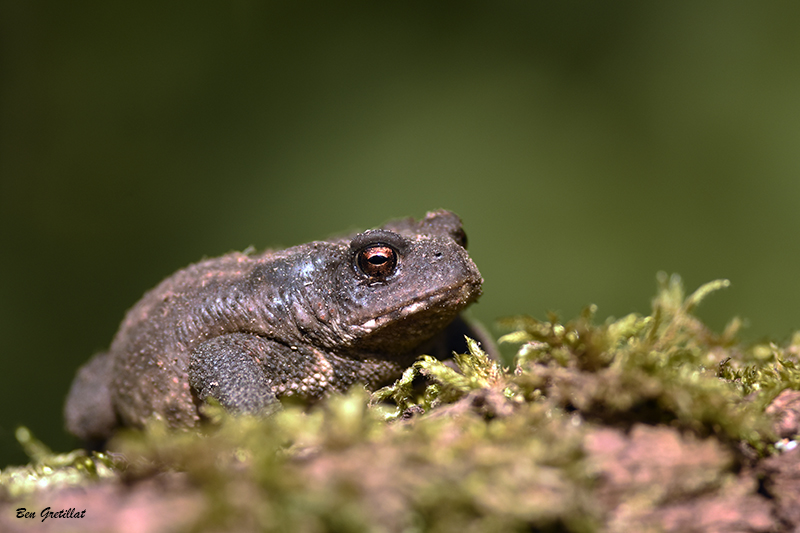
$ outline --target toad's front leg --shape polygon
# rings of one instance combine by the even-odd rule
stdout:
[[[249,333],[232,333],[213,338],[199,345],[191,355],[189,369],[189,381],[198,398],[204,400],[215,398],[222,406],[231,411],[245,413],[267,413],[277,409],[279,404],[273,391],[273,387],[276,376],[269,375],[268,368],[277,360],[285,359],[283,352],[290,349],[281,344]]]

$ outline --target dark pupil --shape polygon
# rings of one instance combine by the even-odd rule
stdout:
[[[388,276],[393,272],[397,262],[397,254],[394,249],[386,245],[375,245],[362,250],[358,255],[358,265],[361,270],[370,277],[379,278]]]

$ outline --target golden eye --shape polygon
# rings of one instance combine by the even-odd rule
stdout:
[[[395,249],[385,244],[375,244],[365,248],[358,252],[357,257],[357,263],[360,270],[369,277],[381,279],[387,277],[393,273],[397,265],[398,255]]]

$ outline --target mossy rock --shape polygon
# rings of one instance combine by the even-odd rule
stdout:
[[[155,422],[143,431],[124,431],[110,442],[106,453],[53,454],[23,429],[17,434],[32,460],[27,467],[9,467],[0,474],[3,501],[0,530],[28,531],[35,519],[38,531],[117,531],[136,525],[138,531],[440,531],[790,531],[800,525],[800,513],[794,509],[800,486],[792,473],[800,466],[800,451],[793,449],[800,422],[800,372],[797,367],[800,335],[784,346],[768,343],[747,346],[737,342],[738,319],[717,335],[691,313],[707,295],[728,285],[726,281],[711,282],[686,297],[679,278],[661,274],[651,314],[595,323],[595,308],[590,306],[574,321],[513,317],[503,322],[510,332],[499,340],[518,346],[509,368],[487,356],[476,342],[469,342],[469,353],[454,356],[454,365],[423,356],[394,385],[370,394],[360,387],[309,409],[292,404],[270,417],[235,417],[208,405],[209,424],[200,431],[170,431]],[[17,509],[24,508],[36,518],[17,518]],[[40,516],[46,506],[57,515]]]

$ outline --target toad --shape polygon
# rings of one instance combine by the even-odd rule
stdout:
[[[165,421],[170,427],[194,427],[201,421],[201,403],[212,397],[230,412],[267,413],[279,406],[278,398],[293,396],[312,402],[361,382],[372,390],[393,381],[422,353],[445,359],[455,350],[464,352],[464,335],[482,336],[462,319],[459,313],[479,297],[483,280],[466,250],[466,238],[460,219],[450,211],[433,211],[418,221],[409,218],[390,222],[382,227],[346,237],[308,243],[278,251],[233,253],[195,263],[166,278],[128,311],[108,350],[96,355],[78,371],[67,398],[65,413],[67,430],[87,442],[103,442],[120,426],[142,427],[151,416]]]

